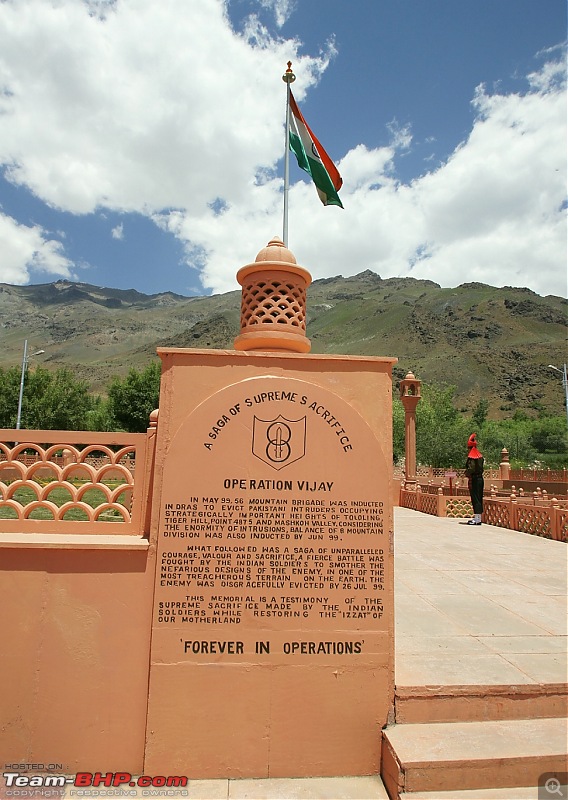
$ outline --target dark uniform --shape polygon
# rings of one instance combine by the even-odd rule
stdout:
[[[484,466],[484,458],[481,456],[477,458],[468,457],[466,461],[465,473],[468,478],[469,491],[474,514],[483,514],[483,504],[484,482],[483,474]]]

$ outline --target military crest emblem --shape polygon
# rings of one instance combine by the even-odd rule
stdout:
[[[280,415],[272,420],[264,420],[254,417],[253,426],[252,451],[255,456],[275,470],[279,470],[300,459],[305,455],[306,439],[306,417],[296,420],[289,420]]]

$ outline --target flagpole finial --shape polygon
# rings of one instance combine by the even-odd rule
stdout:
[[[291,68],[293,62],[289,61],[287,63],[287,69],[285,73],[282,77],[282,80],[288,84],[292,83],[297,79]]]

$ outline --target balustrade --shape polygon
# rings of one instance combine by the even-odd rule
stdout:
[[[151,465],[153,459],[156,428],[154,424],[146,434],[42,431],[0,429],[0,534],[22,533],[125,534],[143,536],[148,533],[150,481]]]
[[[568,500],[547,497],[545,491],[528,497],[518,496],[513,493],[506,497],[497,497],[493,486],[490,494],[484,498],[484,506],[483,519],[485,523],[547,538],[568,542]],[[403,484],[400,494],[400,506],[436,516],[445,517],[464,518],[472,515],[472,508],[469,498],[446,495],[440,486],[435,494],[430,491],[431,487],[426,491],[419,485],[415,488],[406,488]]]

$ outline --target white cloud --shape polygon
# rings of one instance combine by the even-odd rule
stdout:
[[[477,117],[470,135],[442,166],[405,186],[395,180],[396,155],[409,146],[408,132],[393,130],[391,146],[371,150],[361,144],[347,153],[338,166],[345,180],[341,195],[346,210],[321,207],[312,185],[300,181],[290,188],[290,246],[300,263],[308,268],[315,278],[339,274],[352,275],[369,268],[384,277],[409,275],[435,281],[446,287],[473,280],[494,285],[529,286],[539,293],[566,295],[566,218],[564,209],[566,164],[565,139],[566,98],[564,87],[543,77],[556,71],[545,65],[541,81],[532,78],[532,89],[524,95],[489,95],[481,86],[473,101]],[[232,204],[221,216],[209,211],[197,216],[177,215],[172,231],[202,248],[204,284],[219,293],[235,287],[235,269],[254,259],[249,242],[264,246],[264,239],[281,232],[281,183],[275,181],[251,193],[249,205]]]
[[[273,11],[275,16],[275,20],[278,27],[281,28],[289,18],[295,9],[296,4],[295,0],[260,0],[260,4],[262,7]]]
[[[290,247],[316,278],[338,274],[351,275],[370,267],[384,277],[410,275],[453,286],[470,280],[497,285],[531,286],[536,292],[566,295],[566,216],[564,211],[566,163],[565,138],[566,98],[564,87],[547,76],[558,75],[557,67],[546,64],[539,76],[531,75],[531,90],[524,95],[489,95],[481,86],[473,101],[477,116],[469,138],[459,146],[447,162],[407,186],[396,182],[394,165],[397,153],[409,146],[408,138],[394,131],[391,147],[371,150],[361,145],[348,152],[338,166],[345,180],[341,194],[346,210],[319,206],[312,186],[300,182],[290,189]],[[259,240],[257,232],[271,220],[273,233],[279,231],[280,206],[265,201],[257,208],[231,207],[221,218],[210,214],[186,221],[186,228],[206,251],[203,281],[215,291],[226,291],[234,286],[235,256],[241,256],[231,243],[241,237],[246,241]],[[252,260],[251,250],[242,257]]]
[[[111,230],[112,239],[113,238],[119,240],[123,240],[124,238],[124,227],[123,223],[121,223]]]
[[[234,275],[282,226],[282,182],[275,175],[282,152],[282,73],[289,58],[294,61],[296,98],[301,102],[336,53],[332,42],[319,57],[300,55],[301,42],[272,37],[253,16],[239,33],[230,27],[223,0],[4,0],[0,5],[0,159],[10,180],[26,186],[49,205],[77,214],[106,210],[143,213],[184,242],[189,262],[200,267],[204,286],[219,293],[236,287]],[[566,157],[566,100],[562,64],[551,51],[549,63],[529,76],[526,94],[490,94],[481,86],[472,101],[476,116],[470,135],[446,162],[406,186],[396,179],[396,158],[412,147],[410,130],[391,127],[391,143],[386,147],[355,146],[341,158],[344,209],[322,207],[312,185],[298,180],[290,189],[290,246],[299,261],[317,277],[354,274],[370,267],[383,276],[406,275],[431,279],[447,286],[474,280],[500,285],[527,285],[543,294],[566,292],[565,193]],[[65,275],[71,268],[59,245],[38,228],[23,228],[12,220],[7,234],[9,242],[19,241],[14,230],[33,231],[39,243],[31,262],[26,247],[13,249],[10,267],[0,265],[0,280],[25,283],[30,269],[43,263]],[[290,0],[260,0],[282,24],[294,8]],[[121,224],[111,232],[116,239],[122,236]]]
[[[478,115],[469,138],[442,167],[420,179],[412,187],[418,201],[425,233],[433,246],[432,258],[413,271],[413,275],[426,278],[428,272],[444,285],[454,285],[460,278],[498,285],[527,285],[542,293],[566,294],[566,217],[562,207],[566,191],[566,161],[565,138],[566,98],[564,87],[547,81],[545,88],[523,95],[488,95],[481,86],[473,102]],[[541,75],[551,71],[546,65]]]
[[[63,247],[59,241],[48,238],[48,234],[39,226],[28,227],[20,224],[10,216],[0,213],[0,242],[2,242],[2,264],[0,270],[0,281],[14,285],[25,285],[29,280],[31,269],[48,274],[73,278],[72,263],[63,255]]]
[[[7,175],[13,182],[27,185],[33,192],[53,206],[81,214],[92,212],[99,206],[117,210],[150,212],[173,205],[198,214],[208,203],[221,196],[229,202],[244,202],[247,182],[256,169],[275,166],[282,148],[282,91],[279,77],[291,56],[304,78],[301,96],[326,67],[327,57],[297,56],[298,42],[273,41],[257,24],[238,36],[230,27],[220,0],[119,0],[105,15],[89,14],[86,5],[76,0],[10,0],[0,4],[0,82],[11,91],[0,98],[3,123],[0,135],[0,160],[9,165]]]

